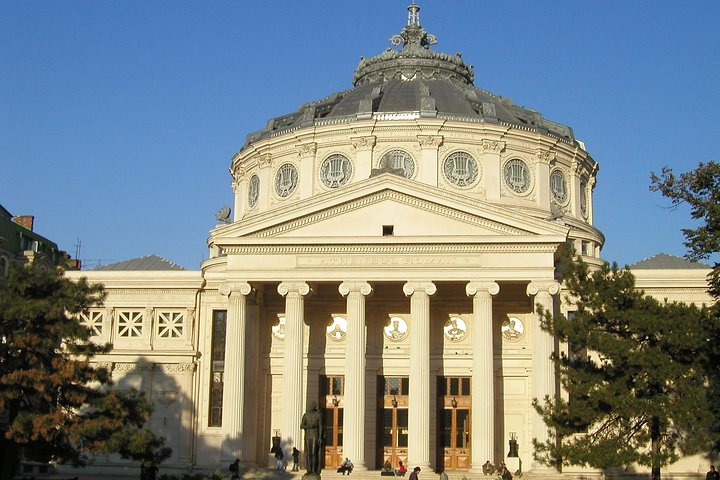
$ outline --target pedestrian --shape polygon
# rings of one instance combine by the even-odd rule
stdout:
[[[279,473],[283,471],[284,469],[284,455],[282,449],[283,448],[278,448],[275,453],[276,465],[276,471]]]
[[[354,466],[348,457],[345,458],[345,459],[337,470],[337,473],[342,473],[344,477],[346,471],[349,476],[352,471]]]
[[[396,471],[396,475],[400,476],[404,476],[405,475],[407,470],[405,466],[401,460],[400,459],[398,470]]]
[[[437,469],[436,471],[439,475],[439,480],[449,480],[448,474],[446,473],[444,469]]]
[[[293,460],[293,464],[292,471],[299,471],[299,459],[300,451],[295,447],[293,447],[292,454]]]
[[[240,478],[239,475],[239,459],[235,458],[237,459],[229,466],[229,471],[231,471],[231,480],[237,480]]]
[[[706,475],[706,480],[720,480],[720,473],[716,470],[714,465],[711,465],[709,470]]]
[[[418,466],[416,466],[411,473],[408,480],[419,480],[418,477],[418,475],[421,470],[422,469]]]

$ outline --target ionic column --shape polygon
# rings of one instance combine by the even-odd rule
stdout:
[[[533,323],[533,341],[534,345],[533,360],[533,373],[534,397],[543,402],[546,396],[555,397],[555,380],[554,367],[551,358],[554,348],[554,340],[553,336],[541,328],[541,320],[536,308],[540,306],[546,311],[554,313],[553,296],[559,292],[559,284],[553,280],[546,282],[531,282],[527,288],[527,295],[535,297],[533,304],[535,317]],[[548,429],[540,415],[533,412],[533,438],[542,443],[550,439]],[[532,470],[552,470],[551,468],[533,461]]]
[[[365,369],[366,361],[365,357],[366,347],[365,320],[365,296],[370,294],[372,290],[371,286],[365,282],[344,282],[339,287],[339,291],[343,296],[347,296],[347,319],[345,385],[344,395],[343,446],[344,455],[353,461],[355,469],[362,470],[366,469],[364,454],[365,426]]]
[[[429,468],[430,464],[430,377],[430,302],[429,297],[436,292],[436,285],[430,282],[408,282],[403,287],[404,294],[411,297],[410,302],[411,321],[410,326],[410,359],[408,424],[409,432],[408,457],[408,465],[420,466],[422,468]]]
[[[283,400],[282,417],[280,422],[282,439],[287,447],[298,446],[302,451],[302,437],[300,427],[303,411],[304,400],[303,395],[303,352],[304,296],[308,294],[310,289],[307,283],[301,282],[290,283],[284,282],[278,286],[278,293],[286,298],[285,317],[286,315],[283,360]]]
[[[228,296],[224,374],[222,424],[222,440],[221,461],[225,463],[234,461],[237,457],[242,461],[247,460],[244,456],[242,441],[244,434],[243,414],[245,395],[245,341],[246,319],[246,297],[251,291],[251,286],[247,283],[221,285],[219,289],[221,294]]]
[[[499,294],[499,285],[494,282],[471,282],[466,285],[466,293],[473,298],[473,314],[471,327],[473,346],[473,373],[471,385],[472,408],[471,455],[471,472],[482,473],[482,466],[486,460],[495,461],[494,442],[495,434],[494,427],[495,423],[494,410],[494,363],[493,340],[493,319],[492,296]]]

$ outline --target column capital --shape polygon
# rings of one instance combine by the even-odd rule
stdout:
[[[556,295],[560,289],[560,285],[557,281],[551,280],[549,281],[534,281],[530,283],[527,287],[526,292],[528,296],[534,296],[541,292],[546,292],[552,295]]]
[[[438,149],[443,143],[444,137],[441,135],[418,135],[417,138],[421,148],[434,149]]]
[[[342,282],[338,288],[339,292],[342,296],[346,296],[352,292],[358,292],[365,296],[369,295],[372,291],[372,288],[370,284],[366,282]]]
[[[252,290],[252,288],[249,283],[245,282],[231,283],[226,283],[219,284],[218,291],[221,295],[228,297],[233,293],[240,294],[246,296],[250,294]]]
[[[403,285],[403,291],[406,296],[410,296],[414,294],[414,293],[423,292],[428,295],[433,295],[436,293],[437,289],[436,285],[431,282],[408,282]]]
[[[466,296],[473,297],[479,293],[483,293],[486,292],[493,296],[498,294],[500,290],[499,286],[496,282],[492,281],[487,281],[483,282],[469,282],[466,286]]]
[[[292,292],[297,293],[303,296],[307,295],[310,291],[310,288],[308,284],[304,282],[283,282],[278,285],[277,290],[281,296],[285,296]]]

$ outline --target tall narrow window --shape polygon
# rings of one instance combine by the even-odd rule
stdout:
[[[224,367],[227,312],[223,310],[213,311],[212,337],[211,356],[211,370],[210,374],[211,378],[210,393],[210,406],[208,427],[218,427],[222,426],[223,393],[224,383]]]

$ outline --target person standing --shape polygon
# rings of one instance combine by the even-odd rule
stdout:
[[[275,453],[276,465],[276,471],[279,473],[283,471],[284,469],[284,455],[282,449],[283,448],[278,448]]]
[[[294,446],[292,452],[293,464],[292,471],[299,471],[299,457],[300,451],[295,447]]]
[[[706,480],[720,480],[720,472],[719,472],[715,469],[714,465],[711,465],[709,470],[706,475]]]

